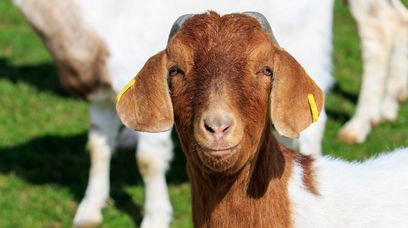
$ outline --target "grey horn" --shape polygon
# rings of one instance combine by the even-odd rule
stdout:
[[[170,40],[174,35],[182,26],[186,20],[187,20],[193,16],[195,15],[193,14],[187,14],[180,16],[174,23],[171,28],[168,40],[169,42]]]
[[[270,35],[274,43],[275,43],[278,45],[279,45],[273,33],[270,25],[268,21],[264,15],[262,14],[261,13],[248,11],[249,12],[243,12],[244,15],[247,15],[256,19],[260,24],[263,30]]]

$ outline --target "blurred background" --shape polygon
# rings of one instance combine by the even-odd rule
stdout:
[[[85,148],[89,126],[88,112],[86,102],[70,94],[61,86],[56,69],[49,54],[38,37],[10,1],[0,1],[0,227],[70,227],[77,207],[84,193],[88,177],[89,157]],[[360,46],[356,26],[347,5],[335,0],[333,35],[334,51],[333,56],[335,84],[327,98],[326,105],[328,119],[323,146],[324,153],[338,158],[361,161],[381,152],[408,145],[408,102],[402,105],[398,118],[394,123],[387,122],[374,129],[365,142],[358,145],[349,145],[336,139],[340,128],[354,113],[361,84],[362,67]],[[118,150],[112,160],[111,181],[111,198],[103,212],[104,220],[102,227],[137,227],[142,218],[143,198],[143,182],[137,170],[133,151]],[[185,170],[185,161],[180,148],[176,147],[175,154],[168,176],[169,189],[174,212],[172,227],[192,227],[191,219],[189,185]],[[408,0],[403,0],[404,5],[408,7]]]

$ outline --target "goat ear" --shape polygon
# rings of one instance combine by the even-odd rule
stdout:
[[[324,101],[324,95],[320,88],[315,83],[306,73],[299,63],[288,53],[282,49],[278,49],[275,56],[274,67],[274,78],[270,97],[271,113],[271,119],[277,131],[282,135],[291,138],[298,138],[301,131],[307,127],[313,122],[317,121],[317,117],[322,109]]]
[[[173,126],[173,110],[167,82],[167,56],[164,51],[162,51],[150,58],[141,70],[136,76],[128,85],[124,87],[117,97],[117,102],[116,106],[117,112],[122,122],[128,127],[137,131],[154,132],[160,132],[168,130]]]

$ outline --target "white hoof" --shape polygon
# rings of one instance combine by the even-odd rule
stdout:
[[[397,96],[398,101],[402,103],[403,102],[407,100],[408,96],[408,90],[402,90]]]
[[[170,224],[172,217],[172,211],[171,206],[167,205],[150,205],[144,208],[146,209],[145,214],[144,216],[140,227],[143,228],[166,228],[170,226]]]
[[[398,116],[399,104],[396,100],[393,100],[389,101],[384,101],[382,105],[381,113],[383,121],[384,120],[390,121],[394,121],[396,120]]]
[[[74,218],[73,225],[75,227],[96,227],[101,224],[102,220],[102,211],[101,213],[102,208],[96,205],[91,203],[84,200],[82,200],[77,210],[76,214]]]
[[[352,119],[344,125],[340,131],[338,135],[338,138],[350,144],[353,144],[360,143],[364,142],[368,134],[371,130],[371,125],[370,121],[363,121],[355,119]]]

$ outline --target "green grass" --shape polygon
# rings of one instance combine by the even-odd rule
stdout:
[[[88,175],[89,159],[85,150],[86,136],[89,126],[86,103],[68,94],[60,85],[55,68],[48,53],[38,38],[9,1],[0,1],[0,227],[69,227],[78,204],[85,190]],[[359,43],[355,25],[346,6],[337,0],[334,18],[334,75],[337,82],[327,99],[327,109],[329,118],[324,143],[324,150],[327,154],[349,160],[363,160],[382,151],[387,151],[408,144],[408,104],[403,105],[396,123],[384,123],[372,132],[365,143],[351,146],[337,140],[336,135],[341,126],[353,114],[358,95],[362,72]],[[103,227],[134,227],[139,225],[143,212],[143,186],[134,161],[133,151],[118,151],[112,161],[112,198],[104,212],[104,220]],[[191,219],[189,185],[185,172],[185,161],[178,148],[168,178],[172,202],[175,210],[173,227],[191,227]],[[408,0],[403,1],[408,5]]]

